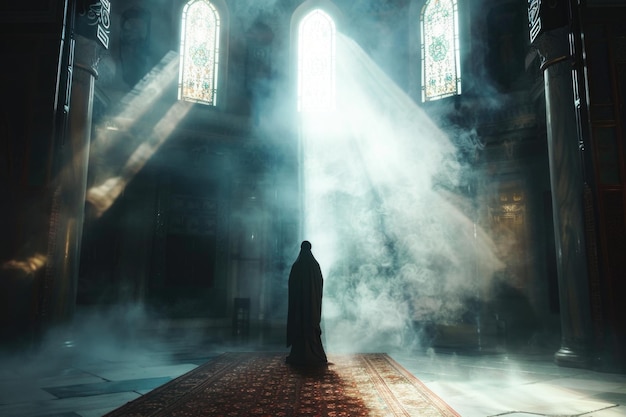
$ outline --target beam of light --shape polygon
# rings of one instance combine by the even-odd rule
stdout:
[[[152,131],[148,136],[146,141],[137,147],[118,174],[118,175],[108,178],[101,183],[90,188],[87,192],[86,200],[94,206],[95,210],[95,214],[98,218],[114,203],[129,182],[161,146],[166,140],[178,124],[185,116],[193,104],[185,101],[177,101],[168,111],[165,115],[154,127]]]
[[[73,153],[72,160],[62,167],[59,178],[66,177],[81,164],[87,151],[96,159],[106,159],[106,153],[115,143],[111,132],[130,129],[145,115],[149,112],[157,101],[162,98],[168,87],[176,81],[178,73],[178,53],[170,50],[161,60],[119,103],[112,112],[112,116],[106,119],[102,124],[95,126],[95,134],[89,147],[85,149],[76,149]],[[154,128],[152,132],[141,137],[148,137],[148,141],[139,145],[120,173],[104,180],[97,186],[88,190],[86,200],[93,203],[99,216],[111,206],[127,184],[168,136],[176,125],[184,116],[188,110],[188,106],[177,102],[168,113]],[[47,261],[47,256],[37,253],[24,259],[15,259],[4,262],[0,268],[7,270],[20,270],[27,274],[31,274],[44,267]],[[70,240],[65,238],[65,245],[69,244]],[[65,252],[69,251],[69,247],[64,247]]]
[[[124,131],[133,127],[152,107],[163,95],[168,87],[177,79],[179,63],[178,54],[173,51],[168,51],[156,66],[137,83],[132,90],[125,95],[113,109],[111,116],[107,117],[95,127],[95,136],[92,141],[92,153],[101,154],[114,144],[110,132]]]
[[[102,161],[103,168],[107,173],[104,178],[96,178],[96,184],[87,190],[86,201],[92,204],[95,216],[99,217],[111,207],[130,181],[168,137],[171,132],[189,110],[190,104],[177,102],[170,108],[165,116],[148,132],[137,132],[131,137],[120,135],[119,131],[126,132],[136,127],[144,116],[149,113],[162,98],[168,87],[175,85],[178,76],[179,54],[171,50],[161,60],[115,107],[110,117],[106,117],[95,129],[96,134],[91,147],[91,160]],[[134,140],[140,141],[124,165],[117,171],[111,171],[110,167],[120,166],[115,159],[120,156],[110,156],[109,151],[123,140],[129,142]]]
[[[3,263],[2,269],[7,270],[19,270],[27,274],[32,274],[43,267],[46,263],[47,258],[44,254],[37,253],[36,254],[25,259],[21,260],[10,260]]]
[[[495,254],[494,244],[486,233],[475,224],[475,213],[462,212],[454,200],[463,198],[453,192],[459,183],[462,167],[452,142],[402,90],[390,80],[356,43],[342,34],[337,34],[337,112],[301,113],[301,119],[305,226],[304,237],[313,243],[313,250],[323,268],[325,277],[324,320],[326,342],[333,351],[386,351],[416,345],[414,323],[453,323],[468,310],[468,301],[480,298],[489,284],[493,273],[503,266]]]

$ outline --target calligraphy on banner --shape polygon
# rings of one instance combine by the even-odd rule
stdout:
[[[109,0],[104,0],[94,1],[84,0],[79,3],[77,11],[77,32],[81,35],[91,39],[97,40],[105,49],[109,49],[110,37],[110,29],[111,23],[110,19],[111,9],[111,5]]]

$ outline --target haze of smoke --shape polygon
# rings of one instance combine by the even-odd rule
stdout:
[[[305,116],[303,122],[306,238],[313,242],[313,250],[322,266],[325,278],[324,325],[328,348],[333,351],[343,350],[362,351],[404,349],[419,345],[415,330],[415,323],[452,323],[464,316],[488,285],[494,272],[503,266],[495,255],[492,241],[474,222],[472,213],[464,213],[452,202],[460,197],[454,193],[462,168],[451,141],[402,90],[397,87],[353,41],[339,34],[337,40],[337,112]]]

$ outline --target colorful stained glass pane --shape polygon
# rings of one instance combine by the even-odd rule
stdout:
[[[298,41],[298,111],[325,111],[333,109],[335,104],[335,41],[336,29],[333,19],[326,13],[319,9],[315,9],[306,15],[299,24]]]
[[[181,36],[180,55],[179,99],[199,102],[216,106],[219,57],[220,16],[214,6],[206,0],[191,0],[185,7],[183,11]]]
[[[433,100],[461,93],[460,62],[460,55],[458,31],[458,12],[456,0],[429,0],[424,7],[421,18],[422,32],[422,101]]]

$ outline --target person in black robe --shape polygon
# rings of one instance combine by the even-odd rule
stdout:
[[[323,278],[319,264],[311,252],[311,242],[303,241],[301,245],[301,249],[298,257],[292,266],[289,277],[288,286],[287,348],[291,346],[291,351],[285,362],[293,365],[306,366],[327,365],[327,358],[321,340],[321,321]]]

